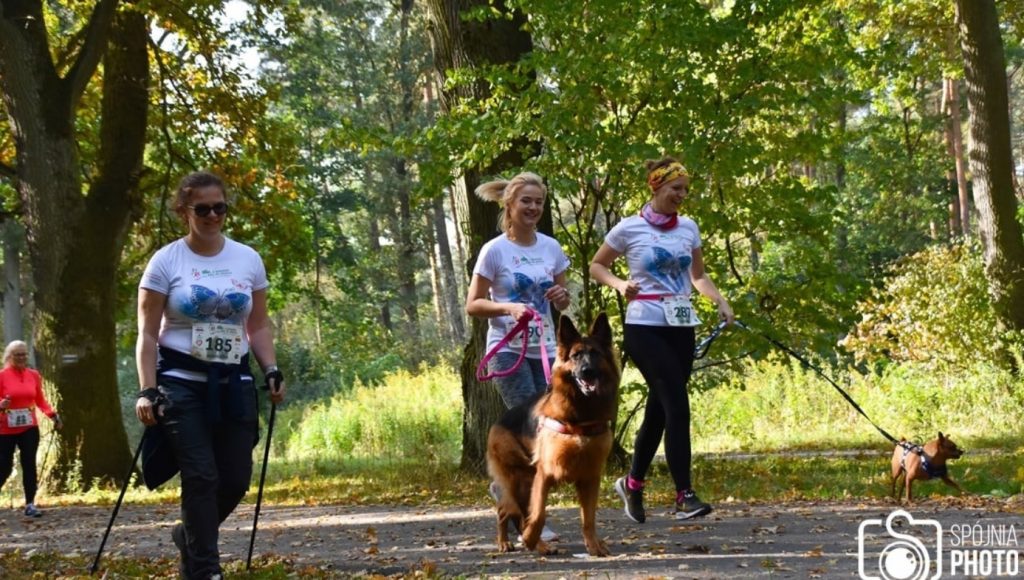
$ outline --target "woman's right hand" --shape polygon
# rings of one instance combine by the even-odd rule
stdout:
[[[620,280],[616,288],[627,300],[632,300],[639,294],[640,288],[639,284],[632,280]]]
[[[532,316],[533,311],[527,304],[521,303],[509,303],[507,309],[507,314],[513,318],[516,322],[522,320],[524,316]]]
[[[11,403],[11,399],[9,395],[4,397],[2,398],[4,399],[0,399],[0,410],[5,410],[9,408]]]
[[[145,397],[140,397],[137,401],[135,409],[137,418],[145,425],[149,426],[154,425],[157,423],[155,408],[151,400]]]

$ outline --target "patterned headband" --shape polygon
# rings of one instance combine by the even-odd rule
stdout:
[[[647,178],[647,182],[652,191],[656,190],[666,183],[682,176],[688,175],[686,170],[679,162],[672,162],[665,166],[657,168],[650,173]]]

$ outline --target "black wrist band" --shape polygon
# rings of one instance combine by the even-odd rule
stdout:
[[[138,393],[138,398],[144,398],[148,399],[151,403],[156,403],[160,395],[160,393],[158,389],[154,387],[143,389]]]
[[[264,374],[268,389],[270,386],[270,380],[273,379],[275,380],[275,385],[280,386],[284,381],[284,375],[279,369],[275,369],[271,371]]]

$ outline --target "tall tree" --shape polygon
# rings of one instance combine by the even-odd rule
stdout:
[[[473,19],[465,17],[468,11],[493,8],[505,12],[504,2],[489,0],[427,0],[430,23],[429,30],[438,86],[449,87],[441,92],[441,113],[450,113],[462,102],[473,99],[484,99],[491,93],[484,82],[467,83],[451,86],[446,83],[447,77],[473,68],[515,63],[532,49],[532,38],[524,28],[526,20],[522,13],[514,11],[508,19]],[[462,468],[483,473],[487,431],[505,409],[496,389],[476,382],[475,369],[485,351],[486,323],[473,318],[469,341],[464,350],[460,371],[464,404]],[[513,146],[484,166],[471,167],[463,173],[456,186],[465,199],[469,211],[466,217],[469,255],[465,272],[472,272],[472,266],[483,244],[496,234],[497,206],[481,201],[472,194],[483,176],[496,174],[506,169],[522,166],[524,149]]]
[[[24,339],[21,282],[21,254],[24,244],[24,230],[12,214],[6,214],[0,217],[0,235],[3,246],[4,270],[5,283],[0,298],[3,304],[3,337],[5,342]]]
[[[978,212],[988,284],[994,310],[1001,326],[1007,330],[1024,330],[1024,243],[1020,224],[1016,218],[1017,206],[1013,184],[1013,163],[1009,127],[1008,99],[1004,52],[995,0],[956,0],[956,13],[967,88],[967,99],[970,112],[970,144],[969,161],[973,179],[973,196]]]
[[[66,55],[66,69],[55,62],[42,0],[16,0],[3,2],[0,15],[0,88],[16,145],[17,188],[23,207],[34,282],[36,317],[34,328],[37,361],[44,377],[55,383],[66,428],[60,432],[56,479],[62,482],[76,461],[80,461],[82,481],[122,478],[129,457],[126,434],[120,421],[115,364],[115,307],[119,259],[133,214],[140,208],[138,186],[142,165],[149,98],[148,28],[145,17],[131,6],[119,6],[118,0],[99,0],[77,37],[83,39],[76,53]],[[83,94],[103,61],[98,157],[94,176],[83,185],[75,126]]]

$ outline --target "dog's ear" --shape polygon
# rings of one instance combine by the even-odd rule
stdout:
[[[590,337],[595,340],[604,348],[609,351],[612,349],[612,333],[609,321],[605,312],[601,312],[591,326],[589,333]]]
[[[581,336],[570,318],[566,315],[562,314],[559,321],[557,340],[559,352],[559,358],[565,360],[567,353],[562,352],[563,348],[567,350],[574,344],[581,340]]]
[[[938,434],[938,438],[940,442],[946,439],[945,438],[945,437],[941,431],[939,431]]]

